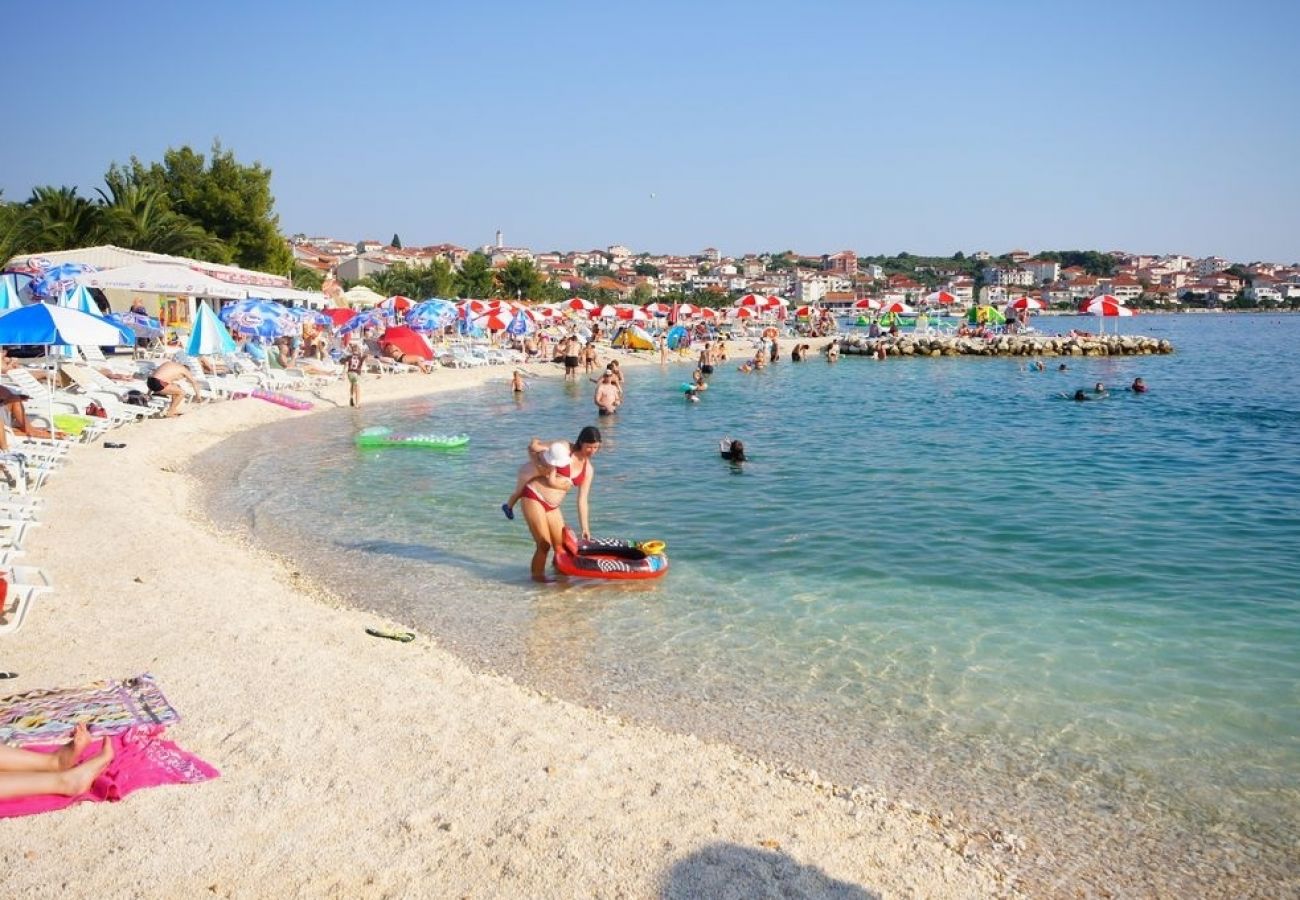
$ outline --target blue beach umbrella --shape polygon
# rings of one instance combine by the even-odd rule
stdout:
[[[300,325],[307,324],[332,326],[332,320],[327,316],[319,311],[304,307],[287,307],[286,312],[297,320]]]
[[[207,304],[200,304],[186,349],[188,355],[194,357],[207,355],[235,353],[237,349],[235,342],[226,328]]]
[[[684,326],[676,325],[668,330],[665,337],[666,344],[669,350],[677,350],[687,338],[687,330]]]
[[[431,332],[442,328],[452,323],[456,317],[456,307],[451,301],[437,298],[433,298],[420,302],[405,315],[405,322],[407,326],[418,332]]]
[[[116,324],[130,329],[136,337],[154,338],[162,336],[163,332],[161,324],[157,319],[144,315],[128,312],[113,312],[104,318]]]
[[[387,328],[387,321],[382,310],[375,308],[359,313],[339,328],[336,334],[341,338],[367,328],[382,329]]]
[[[276,338],[298,332],[301,328],[297,319],[290,314],[285,306],[262,299],[247,299],[227,306],[221,310],[220,317],[232,333],[263,338]]]
[[[99,317],[74,309],[37,303],[0,315],[0,345],[42,346],[47,348],[81,346],[116,346],[128,342],[115,325]],[[53,391],[50,395],[49,422],[53,425]],[[58,355],[55,359],[55,383],[58,382]]]
[[[87,288],[83,285],[75,285],[72,289],[64,292],[60,295],[58,305],[67,308],[75,309],[90,315],[102,317],[101,311]]]
[[[513,336],[521,336],[527,334],[534,326],[522,310],[517,310],[506,327],[506,332]]]
[[[77,286],[75,280],[76,276],[89,272],[97,271],[96,267],[79,263],[64,263],[44,269],[40,275],[34,277],[28,288],[33,296],[43,300],[56,298]]]
[[[10,310],[22,308],[23,305],[14,275],[0,276],[0,315]]]

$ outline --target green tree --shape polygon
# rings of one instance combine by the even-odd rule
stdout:
[[[398,234],[395,232],[390,243],[390,246],[396,249],[401,249],[403,245]]]
[[[661,274],[661,270],[656,266],[652,264],[644,262],[640,262],[634,265],[634,271],[636,275],[640,276],[657,277]]]
[[[301,290],[320,291],[324,281],[324,275],[318,271],[295,263],[292,270],[291,277],[294,287]]]
[[[634,288],[631,301],[639,305],[643,305],[650,302],[655,296],[654,289],[647,283],[642,282],[637,284]]]
[[[219,141],[214,141],[209,158],[187,146],[167,149],[162,161],[146,166],[134,156],[128,166],[112,165],[105,179],[111,187],[116,181],[155,186],[168,200],[171,210],[186,217],[223,242],[228,260],[247,268],[287,275],[292,267],[292,254],[279,231],[279,222],[270,188],[271,170],[258,163],[245,165],[238,162],[231,151],[223,149]]]
[[[110,180],[107,193],[99,189],[102,209],[101,229],[107,242],[130,249],[218,261],[226,257],[225,248],[220,240],[184,216],[171,210],[166,198],[157,187],[147,184],[142,185]]]
[[[456,277],[455,293],[460,298],[478,297],[488,297],[492,292],[495,284],[491,263],[486,255],[476,251],[465,258]]]
[[[543,279],[532,260],[517,258],[509,260],[506,265],[496,273],[495,281],[501,296],[508,298],[533,299]]]

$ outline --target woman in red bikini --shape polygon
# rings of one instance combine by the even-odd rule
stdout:
[[[600,449],[602,438],[600,431],[591,425],[582,429],[573,444],[562,441],[547,445],[534,437],[529,447],[530,460],[519,469],[516,490],[501,508],[507,518],[514,518],[513,505],[521,500],[528,500],[528,487],[536,497],[524,506],[525,515],[538,547],[534,555],[533,576],[539,578],[538,558],[540,554],[540,574],[544,576],[546,552],[553,546],[559,546],[564,524],[563,513],[559,508],[570,487],[578,487],[578,516],[582,537],[590,539],[589,497],[595,474],[592,458]],[[553,467],[557,476],[568,482],[562,490],[553,486],[558,483],[553,481],[538,484],[537,480],[548,466]],[[529,514],[529,506],[536,506],[546,516],[547,528],[535,528]],[[569,451],[566,461],[558,451],[558,447],[567,447]],[[546,457],[552,450],[555,463],[549,463]],[[544,537],[547,541],[545,551],[540,544]]]

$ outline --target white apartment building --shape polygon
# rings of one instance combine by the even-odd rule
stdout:
[[[1230,261],[1224,258],[1216,256],[1211,256],[1196,260],[1194,264],[1193,270],[1198,277],[1206,277],[1217,273],[1226,269],[1231,265]]]
[[[616,263],[631,257],[632,251],[627,247],[623,245],[611,245],[606,248],[607,255]]]
[[[827,293],[851,291],[852,287],[850,279],[828,272],[821,272],[811,273],[801,272],[798,276],[794,288],[794,298],[800,305],[816,303],[822,299]]]
[[[1021,264],[1021,268],[1031,273],[1034,285],[1054,282],[1060,278],[1060,262],[1037,259],[1030,259]]]
[[[1030,271],[1019,268],[987,267],[981,273],[982,279],[986,285],[1004,287],[1009,286],[1030,287],[1038,283]]]
[[[703,250],[700,255],[703,259],[713,264],[718,264],[721,260],[721,254],[719,250],[712,247],[708,247]]]
[[[1161,258],[1160,264],[1170,271],[1179,272],[1189,272],[1193,270],[1193,261],[1191,257],[1180,255],[1169,255]]]

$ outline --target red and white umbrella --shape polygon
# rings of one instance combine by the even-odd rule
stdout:
[[[564,302],[562,305],[564,309],[581,312],[588,312],[596,308],[597,304],[580,297],[575,296]]]
[[[678,318],[699,316],[703,313],[701,308],[691,303],[679,303],[677,310]]]
[[[1014,300],[1008,304],[1008,308],[1018,310],[1042,310],[1046,309],[1046,303],[1040,299],[1023,296]]]
[[[408,311],[415,305],[413,301],[405,296],[396,295],[387,298],[378,304],[378,307],[386,310],[390,310],[403,314]]]
[[[957,297],[953,294],[949,292],[940,290],[933,292],[926,296],[925,301],[928,304],[950,305],[957,302]]]
[[[1125,306],[1120,300],[1112,295],[1106,294],[1096,296],[1080,304],[1080,313],[1101,317],[1102,321],[1098,331],[1104,332],[1104,319],[1108,317],[1131,317],[1137,314],[1135,310]],[[1118,333],[1118,321],[1115,329]]]
[[[591,318],[617,318],[618,314],[618,310],[615,305],[607,304],[598,308],[593,308],[589,314]]]
[[[539,305],[541,306],[532,307],[530,311],[535,318],[540,321],[550,321],[559,317],[561,312],[553,306],[547,305]]]
[[[466,299],[457,304],[458,313],[463,317],[472,317],[481,314],[489,309],[489,301],[478,299]]]
[[[692,308],[692,315],[707,319],[717,319],[719,314],[717,310],[709,307],[692,307],[691,304],[682,304],[683,311],[682,315],[687,315],[684,311],[688,306]]]
[[[742,296],[736,303],[736,307],[765,310],[772,309],[785,305],[785,301],[775,296],[756,294],[752,293]]]
[[[734,310],[734,314],[735,318],[739,319],[758,318],[762,313],[752,306],[742,306]]]
[[[882,305],[881,301],[874,298],[862,298],[852,303],[852,308],[856,310],[874,311],[880,309]]]
[[[671,305],[661,302],[652,302],[643,307],[644,311],[649,315],[656,316],[666,316],[670,314],[672,310]]]
[[[649,321],[650,315],[642,309],[638,307],[627,305],[618,305],[616,308],[616,314],[617,318],[624,321],[641,322]]]
[[[817,314],[817,309],[813,306],[805,305],[795,309],[794,314],[796,318],[810,318]]]
[[[1125,306],[1120,300],[1112,295],[1106,294],[1096,296],[1082,303],[1079,310],[1081,313],[1104,317],[1131,317],[1137,313],[1133,310]]]
[[[910,315],[915,315],[915,310],[910,307],[903,301],[891,301],[884,304],[880,307],[881,314]]]
[[[474,318],[472,322],[473,327],[480,328],[490,331],[504,331],[513,317],[512,313],[506,310],[498,310],[485,313]]]

